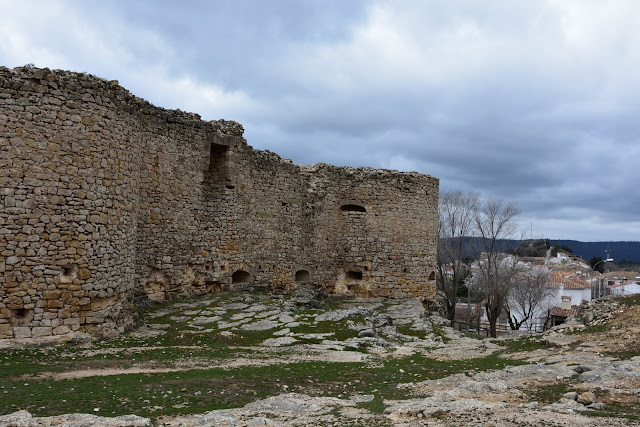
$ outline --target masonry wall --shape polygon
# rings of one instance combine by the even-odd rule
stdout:
[[[438,180],[426,175],[359,168],[341,168],[327,165],[297,166],[273,153],[255,150],[245,143],[241,124],[225,121],[203,122],[198,115],[158,108],[134,96],[117,84],[84,74],[28,68],[0,69],[0,338],[22,338],[64,334],[80,330],[98,334],[111,334],[131,324],[137,300],[162,300],[219,291],[240,286],[261,284],[273,289],[288,289],[304,283],[325,287],[331,293],[373,296],[430,298],[434,289]]]
[[[0,337],[31,337],[66,333],[83,329],[91,330],[129,323],[131,310],[125,306],[126,297],[133,287],[136,227],[135,208],[138,199],[136,158],[140,148],[130,141],[137,125],[129,113],[120,110],[126,96],[122,89],[114,90],[112,84],[82,75],[25,69],[13,71],[2,67],[0,74],[0,227]]]
[[[318,280],[326,285],[331,292],[340,293],[350,292],[362,296],[408,297],[413,296],[426,299],[430,296],[435,282],[436,230],[438,190],[438,181],[425,175],[363,168],[343,168],[326,165],[316,165],[304,169],[313,185],[315,216],[312,244],[317,265],[325,266],[318,271]]]

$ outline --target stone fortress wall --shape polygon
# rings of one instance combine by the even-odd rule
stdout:
[[[288,289],[303,283],[325,287],[329,293],[364,296],[431,298],[435,288],[438,179],[423,174],[325,165],[300,166],[267,151],[257,151],[245,143],[242,125],[226,120],[203,122],[198,115],[159,108],[129,93],[115,81],[106,81],[90,75],[49,69],[0,67],[0,338],[28,338],[84,331],[99,335],[121,331],[133,322],[134,304],[140,297],[158,301],[253,284],[265,284],[274,289]]]

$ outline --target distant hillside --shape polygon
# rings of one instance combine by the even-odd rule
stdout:
[[[572,240],[558,240],[548,239],[552,244],[556,243],[560,246],[566,246],[572,249],[573,253],[580,256],[586,260],[588,260],[595,256],[604,258],[607,247],[611,249],[610,255],[614,260],[619,261],[625,260],[630,261],[640,262],[640,242],[583,242]]]
[[[617,262],[625,260],[627,261],[640,262],[640,242],[583,242],[572,240],[558,240],[548,239],[552,245],[565,246],[570,248],[573,253],[581,257],[587,261],[594,257],[605,257],[605,251],[608,246],[611,250],[610,256]],[[506,251],[510,249],[516,248],[523,242],[518,240],[504,240],[500,242],[498,251]],[[472,237],[464,238],[469,249],[464,256],[474,257],[474,252],[471,247],[478,244],[478,238]]]

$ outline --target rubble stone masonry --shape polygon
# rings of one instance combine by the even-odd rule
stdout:
[[[325,165],[300,166],[267,151],[257,151],[246,144],[241,124],[224,120],[205,122],[196,114],[158,108],[129,93],[115,81],[107,81],[90,75],[50,69],[0,67],[0,338],[28,338],[84,331],[99,335],[122,331],[133,322],[134,302],[146,299],[158,301],[262,283],[273,289],[288,289],[303,283],[325,287],[329,293],[363,296],[430,298],[434,293],[437,234],[438,179],[423,174]]]

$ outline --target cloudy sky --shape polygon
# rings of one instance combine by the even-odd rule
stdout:
[[[364,1],[356,0],[66,1],[0,0],[0,65],[11,67],[32,63],[39,67],[69,69],[119,81],[125,88],[159,106],[197,112],[206,120],[223,118],[243,123],[248,143],[303,164],[325,163],[416,171],[440,177],[441,191],[463,190],[514,201],[521,207],[521,226],[535,237],[589,241],[640,239],[640,4],[637,0],[475,1],[448,0]]]

